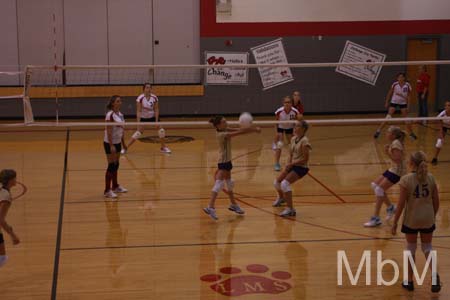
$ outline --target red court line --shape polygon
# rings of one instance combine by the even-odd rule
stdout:
[[[312,172],[308,172],[308,176],[309,176],[315,181],[329,192],[334,196],[340,201],[343,203],[346,203],[346,201],[332,190],[319,180],[310,173]]]
[[[22,183],[17,181],[17,184],[22,187],[22,192],[20,194],[13,197],[12,196],[12,200],[15,200],[21,197],[26,194],[26,193],[28,190],[26,186]]]

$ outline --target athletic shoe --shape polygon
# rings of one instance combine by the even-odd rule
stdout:
[[[129,191],[125,188],[121,186],[119,186],[114,189],[114,193],[125,193]]]
[[[120,153],[122,154],[126,154],[127,152],[127,150],[123,148],[123,150],[122,148]]]
[[[117,193],[116,195],[112,190],[110,190],[106,192],[105,191],[104,196],[107,198],[113,198],[113,199],[118,197]]]
[[[390,206],[386,209],[386,212],[387,214],[385,220],[388,221],[395,215],[396,210],[396,206],[394,204],[390,204],[392,205]]]
[[[381,131],[377,130],[374,135],[373,137],[376,139],[378,138],[381,133]]]
[[[410,291],[414,291],[414,285],[413,281],[406,281],[408,282],[404,281],[406,282],[402,282],[402,287],[407,290]]]
[[[214,220],[218,220],[218,218],[216,214],[216,212],[214,208],[206,207],[207,208],[203,208],[203,211],[207,214]]]
[[[235,204],[231,204],[228,209],[231,211],[232,211],[238,214],[242,214],[240,215],[244,214],[244,210],[241,209],[239,205]]]
[[[281,212],[279,216],[284,217],[296,216],[296,210],[292,208],[287,208],[285,209]]]
[[[4,255],[3,255],[1,256],[0,257],[0,267],[1,267],[6,264],[7,260],[8,260],[8,256]]]
[[[364,227],[375,227],[381,225],[382,223],[379,217],[373,216],[368,222],[364,223]]]
[[[279,207],[286,202],[285,201],[283,198],[277,198],[272,204],[273,207]]]
[[[433,164],[434,166],[438,164],[438,162],[437,158],[433,158],[431,162],[432,166]]]
[[[281,169],[281,165],[279,163],[275,163],[274,168],[275,171],[280,171]]]
[[[431,291],[434,293],[438,293],[441,289],[441,285],[440,278],[438,274],[436,274],[436,284],[431,286]]]
[[[171,152],[171,150],[167,147],[161,147],[160,150],[162,153],[170,154]]]
[[[412,141],[417,140],[417,137],[412,131],[409,136],[410,136],[411,140],[414,140]]]

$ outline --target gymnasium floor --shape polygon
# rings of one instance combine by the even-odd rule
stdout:
[[[26,185],[27,193],[13,202],[8,218],[23,242],[14,247],[6,235],[9,263],[0,270],[0,300],[37,299],[212,299],[381,299],[450,299],[450,263],[450,188],[444,184],[450,181],[450,138],[442,150],[439,166],[429,166],[440,187],[441,207],[437,220],[434,244],[437,254],[443,288],[439,294],[433,296],[429,290],[430,278],[413,293],[402,291],[399,280],[393,287],[376,286],[376,250],[383,250],[383,258],[397,261],[402,269],[403,235],[392,239],[387,224],[370,230],[361,226],[372,213],[374,196],[369,183],[386,169],[386,158],[383,154],[384,137],[375,142],[372,137],[375,126],[324,126],[311,128],[308,133],[313,149],[310,164],[312,174],[294,185],[294,199],[298,214],[296,218],[282,219],[276,215],[283,209],[270,206],[275,195],[272,183],[277,173],[273,171],[271,144],[273,128],[264,128],[262,133],[233,139],[233,176],[236,182],[235,193],[247,215],[240,217],[227,210],[228,201],[224,193],[219,194],[217,209],[219,219],[216,223],[201,211],[208,201],[216,165],[217,149],[214,129],[168,129],[167,134],[194,137],[193,142],[169,144],[174,154],[161,155],[157,144],[138,142],[121,161],[119,180],[130,191],[117,201],[106,201],[102,195],[106,162],[102,146],[103,130],[1,130],[0,135],[0,168],[15,168],[18,172],[18,179]],[[337,286],[337,250],[345,250],[354,274],[364,250],[372,250],[372,286],[365,286],[365,270],[356,286],[352,286],[344,271],[344,286]],[[422,126],[414,126],[419,138],[416,142],[407,141],[407,151],[424,150],[431,155],[435,141],[435,130]],[[393,269],[387,265],[383,270],[384,280],[392,279]],[[418,264],[422,272],[424,261],[419,245]],[[395,186],[389,193],[395,202],[399,189]],[[155,131],[147,130],[144,135],[156,135]],[[14,195],[20,194],[22,188],[16,187]]]

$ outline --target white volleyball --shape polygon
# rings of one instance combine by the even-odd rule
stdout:
[[[251,114],[247,112],[242,112],[239,118],[239,122],[241,127],[250,127],[252,124],[253,118]]]

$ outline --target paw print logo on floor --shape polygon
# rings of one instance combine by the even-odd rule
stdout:
[[[292,288],[291,284],[287,281],[292,277],[290,273],[282,271],[269,272],[269,268],[267,266],[258,264],[251,264],[246,267],[246,271],[242,271],[240,268],[234,267],[224,267],[219,270],[221,274],[208,274],[199,278],[204,282],[213,283],[210,288],[218,293],[227,296],[238,296],[250,294],[278,294],[286,292]]]

